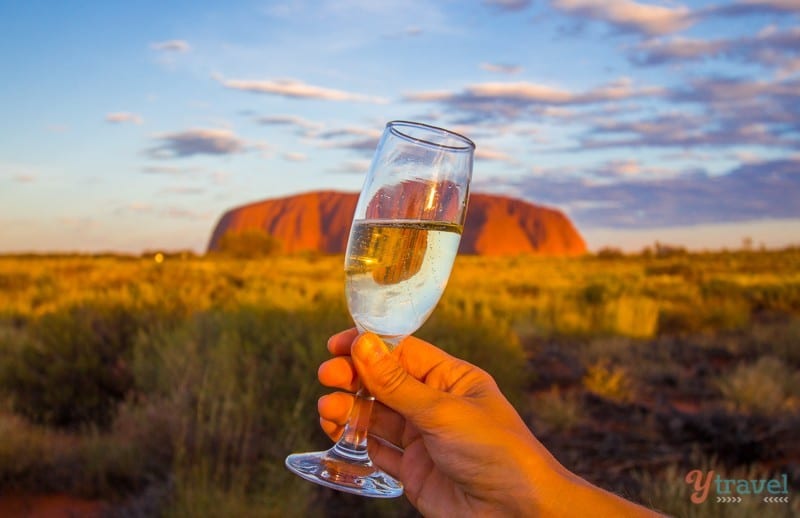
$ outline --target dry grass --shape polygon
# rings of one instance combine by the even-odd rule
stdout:
[[[725,373],[715,380],[715,384],[726,401],[733,410],[759,414],[776,415],[786,412],[797,412],[800,408],[800,371],[790,368],[781,360],[773,356],[765,356],[752,363],[739,365],[734,369]]]
[[[169,516],[282,515],[348,507],[353,515],[413,515],[407,506],[344,499],[297,480],[283,469],[283,458],[289,451],[326,447],[328,442],[316,425],[316,399],[323,391],[314,378],[318,363],[327,356],[324,343],[330,334],[350,325],[344,302],[342,257],[267,257],[257,260],[168,256],[159,264],[151,257],[0,257],[0,387],[0,490],[64,491],[112,499],[131,498],[132,505]],[[488,370],[520,410],[553,433],[591,433],[583,393],[591,392],[615,402],[635,402],[646,382],[681,375],[689,366],[678,363],[684,336],[704,336],[709,346],[692,348],[692,355],[722,348],[738,358],[738,366],[709,367],[692,382],[714,392],[737,412],[773,413],[796,409],[800,302],[800,250],[758,254],[703,254],[667,257],[590,257],[575,259],[460,257],[441,304],[419,335]],[[19,415],[47,415],[28,405],[71,407],[63,379],[89,380],[104,390],[108,371],[129,375],[122,391],[98,407],[102,426],[80,418],[62,430],[31,423]],[[560,342],[581,368],[574,387],[543,392],[531,400],[523,392],[545,374],[531,360],[530,343]],[[124,337],[113,361],[97,363],[89,360],[114,336]],[[673,336],[679,344],[666,351],[647,351]],[[775,314],[785,323],[760,325],[762,316]],[[120,314],[106,319],[101,308],[112,308]],[[25,399],[19,391],[26,386],[36,398]],[[88,400],[87,394],[74,394],[75,402]],[[12,382],[24,373],[27,385]]]

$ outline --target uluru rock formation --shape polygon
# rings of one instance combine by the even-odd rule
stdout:
[[[207,251],[218,250],[222,235],[256,229],[263,230],[278,239],[287,253],[310,251],[335,254],[344,253],[351,223],[358,199],[358,193],[318,191],[252,203],[229,210],[221,217],[212,234]],[[483,255],[506,255],[529,254],[556,256],[572,256],[586,253],[585,242],[568,218],[561,211],[536,205],[521,200],[496,195],[473,193],[470,198],[466,222],[459,253]]]

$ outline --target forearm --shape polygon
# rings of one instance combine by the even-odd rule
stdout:
[[[594,516],[639,517],[658,517],[662,515],[643,506],[634,503],[619,496],[593,485],[577,476],[571,473],[568,480],[562,491],[562,495],[553,511],[552,516],[573,516],[577,517]]]
[[[617,517],[656,517],[662,515],[595,486],[566,469],[533,437],[527,446],[527,454],[522,454],[525,450],[520,448],[516,457],[520,472],[520,480],[525,482],[516,489],[517,508],[524,516],[560,517],[612,516]]]

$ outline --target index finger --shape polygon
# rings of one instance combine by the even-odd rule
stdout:
[[[352,328],[338,333],[330,337],[327,343],[327,347],[330,353],[335,356],[350,355],[351,345],[359,333],[356,328]]]

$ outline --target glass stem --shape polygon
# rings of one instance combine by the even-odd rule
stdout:
[[[367,451],[367,439],[370,417],[375,398],[363,387],[357,391],[349,418],[341,437],[332,449],[331,453],[359,463],[371,463]]]

